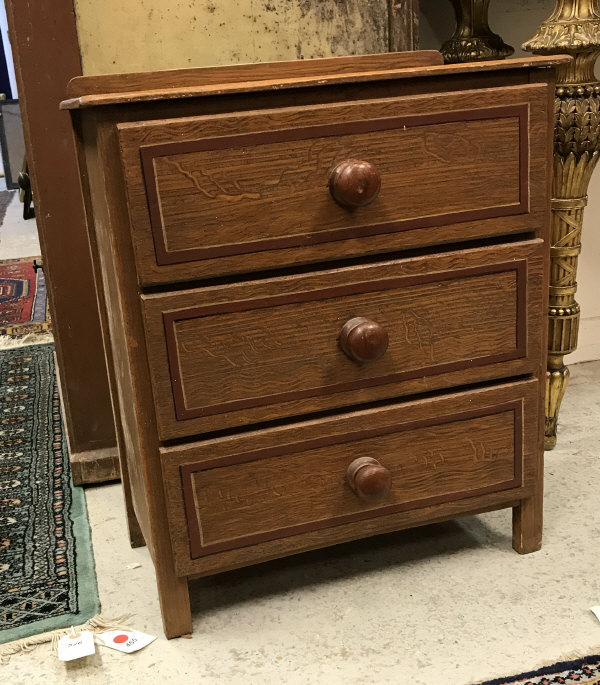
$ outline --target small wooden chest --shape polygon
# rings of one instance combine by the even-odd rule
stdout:
[[[154,559],[166,635],[172,637],[192,632],[187,579],[366,536],[498,508],[514,508],[514,548],[523,554],[541,547],[544,390],[554,66],[561,58],[443,66],[438,52],[417,52],[333,59],[73,79],[63,108],[71,109],[78,145],[116,420],[132,544],[147,542]]]

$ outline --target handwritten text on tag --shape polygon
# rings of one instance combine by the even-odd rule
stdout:
[[[91,655],[95,653],[94,635],[88,631],[77,632],[72,629],[70,633],[59,639],[58,644],[58,658],[62,661],[69,661]]]

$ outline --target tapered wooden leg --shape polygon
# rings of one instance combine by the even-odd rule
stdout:
[[[525,554],[537,551],[541,549],[542,541],[543,519],[543,492],[540,487],[540,492],[525,500],[522,500],[519,506],[513,508],[513,546],[514,550],[521,554]]]
[[[166,568],[167,564],[156,566],[158,591],[165,636],[170,639],[187,635],[192,633],[192,623],[189,591],[187,578],[176,577],[172,569]]]
[[[125,456],[120,457],[121,476],[127,517],[127,523],[131,548],[145,547],[146,543],[135,512],[132,497],[131,486],[128,469]]]
[[[120,470],[127,517],[127,524],[131,548],[137,548],[145,546],[146,542],[136,515],[133,502],[131,481],[128,467],[125,443],[123,435],[123,429],[119,412],[115,412],[115,430],[118,449]],[[113,371],[109,368],[109,381],[112,389],[114,387],[112,375]]]

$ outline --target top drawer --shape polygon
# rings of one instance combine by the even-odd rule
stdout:
[[[445,94],[369,99],[349,103],[278,109],[118,124],[139,278],[143,284],[163,283],[271,268],[458,240],[539,229],[546,202],[547,121],[548,93],[545,84]],[[349,160],[368,162],[372,187],[366,190],[377,196],[367,206],[347,206],[332,196],[353,195],[354,202],[361,203],[365,179],[360,170],[338,179],[333,194],[329,187],[333,170]]]

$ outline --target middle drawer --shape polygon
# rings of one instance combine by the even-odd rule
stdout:
[[[142,296],[149,359],[160,435],[163,440],[282,418],[469,383],[536,372],[542,360],[543,241],[533,240],[519,243],[438,254],[176,292]]]

